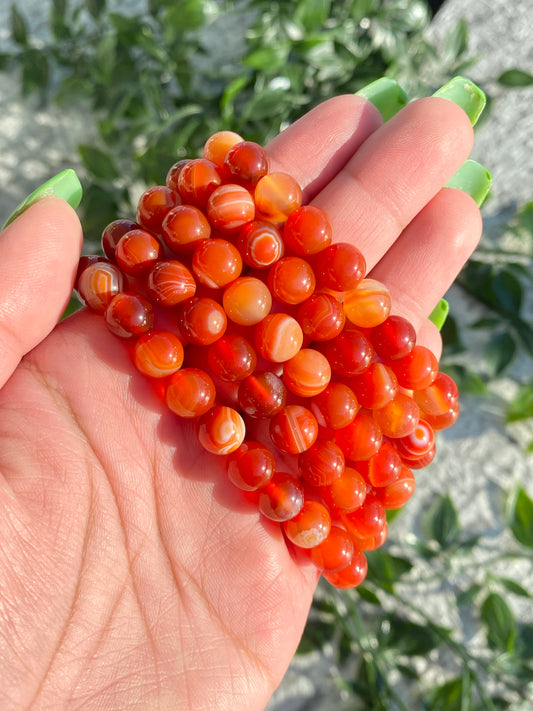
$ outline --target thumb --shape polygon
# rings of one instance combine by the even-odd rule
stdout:
[[[65,200],[57,197],[45,197],[32,205],[0,233],[0,388],[4,385],[24,355],[41,342],[52,330],[62,315],[71,293],[82,243],[82,231],[77,215]]]

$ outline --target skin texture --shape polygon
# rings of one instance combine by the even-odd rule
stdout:
[[[84,310],[55,326],[70,295],[81,244],[81,230],[75,214],[62,200],[47,197],[14,221],[0,237],[0,495],[0,707],[5,711],[28,709],[155,709],[256,711],[264,708],[291,660],[303,630],[317,580],[316,569],[290,554],[277,526],[265,521],[226,479],[222,461],[197,446],[192,424],[178,421],[132,364],[125,344],[108,332],[101,317]],[[306,198],[330,212],[336,240],[354,241],[364,252],[372,275],[385,281],[393,291],[394,312],[410,317],[419,332],[419,341],[440,353],[440,336],[426,318],[477,244],[481,229],[480,213],[468,195],[441,187],[469,155],[473,132],[463,111],[449,101],[434,98],[415,101],[382,127],[379,113],[361,97],[340,96],[325,103],[284,131],[268,147],[273,170],[286,170],[302,184]]]

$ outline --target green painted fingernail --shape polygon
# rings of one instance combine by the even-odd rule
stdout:
[[[372,82],[355,93],[356,95],[364,97],[376,106],[383,116],[384,122],[393,116],[408,103],[408,98],[406,93],[395,80],[385,77],[383,77]]]
[[[492,175],[483,165],[468,158],[450,179],[446,184],[446,187],[459,189],[469,194],[480,208],[490,189],[492,182]]]
[[[20,203],[7,219],[2,228],[6,227],[34,203],[47,196],[54,196],[62,198],[67,202],[75,209],[79,206],[82,196],[82,187],[77,175],[73,169],[66,169],[53,177],[41,185]]]
[[[450,100],[458,105],[465,111],[469,118],[472,125],[475,125],[486,104],[486,97],[483,91],[475,84],[470,80],[462,76],[456,76],[436,91],[433,96],[444,98]]]
[[[432,312],[429,317],[429,320],[434,323],[438,330],[441,330],[445,322],[449,312],[449,303],[445,299],[441,299],[439,303]]]

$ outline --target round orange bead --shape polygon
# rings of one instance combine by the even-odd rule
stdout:
[[[268,284],[273,296],[281,302],[289,304],[300,304],[311,296],[315,288],[316,282],[313,270],[308,262],[301,258],[297,257],[286,257],[281,259],[269,270],[268,277]]]
[[[272,296],[265,283],[254,277],[240,277],[226,287],[223,296],[223,307],[229,319],[240,325],[247,326],[256,324],[263,320],[270,311],[272,304]]]
[[[179,194],[165,186],[154,186],[147,189],[140,197],[137,207],[136,220],[145,229],[155,234],[161,234],[163,220],[169,211],[181,202]]]
[[[382,323],[386,320],[390,313],[392,302],[391,296],[387,287],[379,281],[372,279],[363,279],[356,288],[345,293],[343,300],[343,307],[347,318],[355,325],[365,328],[372,328]]]
[[[160,258],[162,254],[162,248],[160,242],[150,233],[144,230],[138,229],[134,229],[125,233],[116,245],[115,254],[115,259],[120,269],[125,273],[132,276],[138,276],[146,274]]]
[[[371,414],[365,411],[360,411],[349,426],[336,431],[336,441],[342,450],[346,458],[353,461],[363,460],[367,460],[377,452],[382,445],[383,434],[378,423],[374,419]]]
[[[244,421],[238,412],[233,408],[226,406],[214,406],[208,412],[201,416],[198,426],[198,438],[202,446],[208,451],[214,454],[223,455],[233,452],[240,447],[244,439],[246,431]]]
[[[166,216],[162,225],[162,237],[168,247],[177,254],[182,255],[191,253],[198,245],[209,238],[211,233],[211,227],[208,221],[204,215],[198,208],[191,205],[179,205],[171,210]]]
[[[391,367],[397,378],[400,386],[407,389],[420,390],[426,389],[433,383],[437,376],[438,372],[438,361],[434,354],[427,348],[421,345],[415,345],[413,349],[407,355],[392,362]]]
[[[203,157],[209,160],[219,167],[223,166],[226,155],[230,148],[244,140],[240,135],[235,132],[227,130],[222,130],[211,135],[204,144],[203,151]]]
[[[324,572],[329,574],[337,572],[348,566],[351,561],[354,554],[354,545],[352,540],[346,530],[336,525],[332,525],[329,534],[324,541],[311,549],[310,554],[311,559],[317,568]]]
[[[355,394],[360,405],[365,408],[370,409],[380,408],[387,404],[396,394],[398,390],[398,383],[396,377],[390,367],[382,363],[374,362],[361,374],[349,379],[350,386]]]
[[[279,172],[274,172],[266,175],[259,180],[255,188],[255,202],[258,211],[263,218],[276,222],[281,223],[285,222],[289,215],[302,204],[302,191],[299,185],[292,176]]]
[[[153,330],[140,337],[134,347],[133,359],[136,367],[141,373],[154,378],[162,378],[170,375],[179,370],[183,362],[184,354],[183,345],[176,335],[171,332],[159,330]]]
[[[178,179],[178,188],[183,202],[204,209],[210,196],[222,183],[222,176],[216,165],[210,161],[204,158],[190,159],[180,171]]]
[[[304,493],[301,485],[297,478],[286,472],[275,472],[269,482],[263,487],[260,490],[258,505],[260,512],[267,518],[274,521],[279,522],[287,521],[297,515],[303,506],[304,500]]]
[[[208,358],[209,367],[211,371],[215,376],[224,381],[231,382],[239,381],[251,375],[255,369],[257,362],[257,356],[251,344],[243,337],[236,334],[226,334],[214,343],[209,349]]]
[[[245,440],[240,447],[228,456],[226,467],[228,477],[233,484],[242,490],[247,491],[251,491],[256,490],[268,483],[274,474],[275,468],[275,459],[272,453],[265,446],[258,442],[249,440]]]
[[[342,303],[331,295],[326,293],[314,293],[300,305],[297,314],[297,319],[301,326],[304,334],[313,340],[320,341],[328,341],[340,334],[343,329],[345,322],[345,316]]]
[[[329,512],[320,502],[312,500],[304,500],[303,506],[296,516],[287,521],[283,525],[284,531],[288,539],[295,545],[302,548],[312,548],[323,542],[329,534],[331,529],[331,518]]]
[[[199,282],[208,287],[213,289],[225,287],[241,275],[243,265],[241,256],[237,248],[227,240],[217,238],[213,238],[199,244],[193,255],[192,264],[192,271]]]
[[[279,412],[286,404],[287,391],[281,379],[273,373],[269,371],[255,371],[253,374],[241,381],[238,391],[238,397],[239,405],[243,412],[251,417],[260,418],[265,418],[270,417]]]
[[[328,485],[321,489],[321,495],[324,502],[333,512],[335,510],[347,512],[352,511],[360,507],[363,503],[367,494],[367,483],[363,477],[355,468],[346,466],[341,475]]]
[[[293,211],[289,216],[284,227],[284,240],[288,249],[299,255],[305,255],[314,254],[329,246],[332,240],[332,227],[328,215],[321,208],[310,205],[305,205]]]
[[[138,336],[146,332],[152,328],[154,321],[154,315],[153,308],[150,302],[142,296],[138,294],[126,292],[121,292],[114,297],[105,311],[106,324],[111,332],[120,337],[125,338],[129,338],[133,336]]]
[[[314,416],[311,411],[304,407],[299,405],[287,405],[271,418],[269,427],[272,440],[278,449],[284,452],[294,454],[298,454],[308,449],[313,445],[317,438],[318,432],[318,425]]]
[[[120,271],[114,264],[102,261],[98,261],[91,264],[84,269],[78,279],[77,290],[81,298],[92,310],[103,313],[116,295],[122,291],[123,287],[123,277]]]
[[[300,326],[294,318],[281,312],[267,315],[256,327],[254,337],[254,342],[259,355],[272,362],[285,362],[297,354],[303,343],[303,334]]]
[[[273,265],[283,256],[284,250],[284,243],[280,230],[273,224],[265,221],[255,220],[246,225],[240,230],[237,243],[238,248],[244,261],[248,266],[259,269],[264,269]]]
[[[195,418],[205,413],[212,407],[216,394],[215,386],[210,376],[202,370],[195,368],[184,368],[171,375],[166,388],[166,404],[174,413],[184,418]]]
[[[419,420],[420,414],[419,407],[411,397],[399,391],[392,400],[383,407],[373,411],[374,418],[385,436],[392,438],[406,437],[413,432]]]
[[[190,271],[181,262],[174,260],[164,260],[158,262],[147,275],[147,289],[149,295],[157,304],[168,307],[174,306],[194,296],[196,289],[196,283],[194,278]]]
[[[345,466],[345,459],[341,449],[332,440],[319,440],[311,447],[298,456],[298,467],[302,478],[306,482],[314,486],[327,486],[340,477],[344,470]]]
[[[352,558],[349,564],[344,568],[337,572],[331,573],[324,572],[324,578],[335,587],[341,589],[349,589],[354,588],[361,584],[367,575],[368,565],[367,560],[363,552],[359,550],[355,550]]]
[[[194,297],[181,305],[178,315],[178,325],[181,331],[190,343],[197,345],[210,345],[223,336],[227,326],[227,320],[225,312],[218,302],[208,297]]]
[[[255,215],[255,206],[254,201],[250,193],[243,187],[239,185],[229,183],[219,186],[210,196],[207,205],[207,214],[209,220],[214,227],[222,232],[232,232],[242,227],[247,223],[253,220]]]
[[[311,397],[320,393],[327,387],[331,377],[331,369],[327,358],[320,352],[310,348],[300,350],[297,354],[284,363],[283,370],[283,380],[288,389],[295,394],[304,397]]]
[[[335,429],[340,429],[349,425],[354,419],[359,408],[357,400],[353,392],[347,385],[337,382],[331,382],[324,390],[313,398],[310,403],[310,408],[315,416],[320,426]]]

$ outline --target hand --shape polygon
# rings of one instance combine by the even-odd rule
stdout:
[[[162,405],[145,379],[135,371],[123,342],[109,333],[102,318],[84,309],[55,326],[69,296],[81,245],[81,230],[74,212],[61,199],[45,198],[13,222],[0,237],[0,385],[0,524],[0,707],[6,711],[25,709],[176,709],[193,711],[262,710],[281,679],[299,642],[317,581],[316,569],[293,559],[277,526],[264,519],[226,479],[222,461],[198,447],[190,423],[183,424]],[[440,336],[427,317],[475,247],[481,230],[479,211],[468,194],[441,187],[469,155],[473,132],[464,112],[448,100],[432,98],[415,101],[384,125],[373,106],[360,97],[343,96],[327,101],[283,132],[268,146],[273,168],[291,173],[304,188],[305,198],[328,210],[337,240],[353,241],[365,255],[371,275],[387,283],[393,294],[394,311],[409,318],[417,326],[419,342],[440,353]]]

